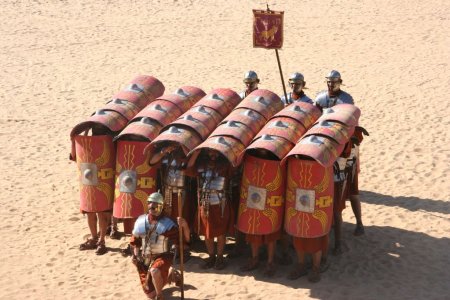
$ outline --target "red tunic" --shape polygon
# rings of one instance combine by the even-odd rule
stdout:
[[[270,242],[274,242],[281,238],[281,230],[277,231],[270,234],[264,235],[260,235],[246,234],[246,242],[250,244],[256,245],[258,247],[262,245],[263,244],[269,244]]]
[[[216,237],[227,234],[233,234],[234,230],[234,224],[235,216],[229,201],[226,201],[222,217],[221,205],[209,205],[209,212],[207,217],[206,212],[204,206],[199,206],[198,209],[196,219],[194,224],[194,228],[199,235],[203,235],[208,239]]]
[[[208,211],[204,206],[200,205],[198,207],[194,224],[194,228],[199,235],[203,235],[208,239],[228,234],[233,235],[234,231],[235,217],[234,202],[228,197],[223,208],[223,212],[220,204],[216,205],[209,205]],[[233,171],[228,162],[221,160],[212,161],[208,160],[200,160],[200,166],[197,167],[212,170],[214,170],[221,177],[225,177],[229,182]]]
[[[293,241],[294,247],[298,253],[299,252],[314,253],[320,251],[325,252],[328,248],[329,239],[329,235],[327,233],[327,235],[317,238],[305,238],[293,237]]]

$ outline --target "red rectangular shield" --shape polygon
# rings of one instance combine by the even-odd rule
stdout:
[[[258,48],[274,49],[278,49],[282,48],[283,42],[283,18],[284,12],[269,11],[253,10],[254,15],[253,24],[253,47]]]

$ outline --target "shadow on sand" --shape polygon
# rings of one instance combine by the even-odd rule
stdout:
[[[249,256],[249,249],[245,250],[245,255],[235,259],[227,259],[228,267],[220,272],[213,269],[205,270],[201,268],[202,260],[198,257],[198,253],[205,252],[204,244],[199,240],[193,247],[193,255],[184,266],[186,271],[198,273],[225,274],[233,274],[237,276],[253,276],[257,281],[281,284],[294,289],[309,289],[311,298],[322,299],[437,299],[448,299],[450,292],[450,238],[436,238],[423,233],[405,230],[388,226],[366,226],[365,236],[353,237],[354,224],[344,222],[343,227],[344,241],[342,254],[338,256],[329,255],[330,267],[322,276],[321,282],[313,284],[309,282],[305,276],[293,281],[285,277],[292,270],[290,266],[277,265],[277,271],[274,277],[268,278],[263,275],[264,262],[261,263],[259,269],[249,273],[243,273],[238,269],[245,263]],[[450,210],[448,202],[412,197],[395,197],[364,191],[361,195],[362,201],[366,203],[401,207],[413,211],[421,210],[447,214]],[[165,299],[179,299],[180,292],[178,287],[170,286],[164,289]],[[187,275],[185,281],[185,291],[196,289],[200,286],[208,285],[208,282],[191,282]],[[450,228],[450,219],[441,216],[437,216],[445,219],[437,223]],[[290,257],[295,258],[294,250],[290,248]],[[333,231],[329,245],[333,245]],[[292,298],[298,298],[293,290]],[[230,251],[231,245],[227,245],[227,250]],[[245,297],[242,293],[239,298]]]
[[[412,211],[417,211],[421,210],[423,211],[441,213],[450,215],[450,201],[439,200],[425,199],[420,198],[416,197],[408,197],[404,196],[394,197],[387,195],[383,195],[368,191],[360,191],[362,201],[366,203],[396,207],[400,207]]]

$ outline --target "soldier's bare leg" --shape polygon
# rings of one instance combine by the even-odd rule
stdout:
[[[252,257],[248,260],[247,264],[241,267],[240,270],[245,272],[250,271],[251,271],[257,268],[259,264],[258,254],[259,250],[259,244],[257,243],[250,243],[251,249],[251,255]]]
[[[106,253],[107,251],[105,244],[105,238],[107,229],[110,224],[111,213],[109,212],[101,212],[97,214],[99,223],[99,233],[100,231],[98,246],[96,252],[97,255],[102,255]]]
[[[220,270],[224,268],[226,266],[223,255],[226,242],[226,236],[224,235],[222,235],[217,237],[217,258],[215,264],[215,269]]]
[[[236,229],[235,236],[235,243],[233,249],[227,256],[227,258],[232,259],[239,257],[243,254],[245,246],[245,234],[237,230]]]
[[[214,266],[215,262],[215,255],[214,238],[208,238],[210,239],[205,238],[205,243],[209,257],[206,259],[204,265],[201,267],[205,269],[211,268]]]
[[[320,268],[322,253],[322,251],[318,251],[312,254],[313,266],[311,271],[308,277],[308,280],[311,282],[315,282],[313,283],[320,281],[321,277],[320,272]]]
[[[87,213],[87,218],[89,229],[91,233],[91,236],[93,240],[98,240],[97,223],[97,214],[95,213]]]
[[[333,255],[338,255],[342,253],[342,247],[341,243],[342,239],[342,224],[343,222],[342,217],[342,213],[339,211],[335,211],[334,214],[334,227],[335,241],[335,245],[333,251]]]
[[[163,281],[163,279],[160,270],[156,268],[150,268],[151,275],[153,284],[155,288],[156,296],[157,297],[162,297]],[[161,298],[160,298],[158,299],[163,299]]]
[[[287,278],[291,280],[294,280],[298,278],[307,274],[306,268],[305,265],[305,254],[304,252],[297,249],[296,250],[297,257],[298,261],[297,264],[294,265],[294,267],[289,274]]]
[[[111,223],[110,229],[110,233],[109,231],[110,238],[115,239],[119,239],[120,237],[118,233],[118,219],[112,216],[111,218],[110,225]]]
[[[289,253],[289,246],[291,242],[291,238],[287,233],[283,231],[281,237],[279,241],[281,245],[281,251],[282,252],[277,255],[277,262],[281,265],[291,265],[292,263],[292,259]]]
[[[268,260],[265,272],[264,273],[266,276],[271,277],[275,274],[276,271],[274,263],[274,257],[275,253],[276,241],[271,241],[273,242],[269,242],[267,246],[268,252]]]
[[[350,195],[350,200],[353,212],[355,216],[356,220],[356,227],[354,231],[354,235],[356,236],[360,236],[364,234],[365,232],[364,227],[362,221],[361,208],[361,204],[358,195]]]
[[[97,218],[96,213],[90,212],[88,213],[87,214],[87,220],[89,229],[91,234],[91,238],[87,239],[84,243],[80,244],[79,249],[82,250],[89,250],[96,249],[97,247],[98,240],[97,225]]]
[[[217,237],[217,255],[219,256],[223,256],[226,240],[226,239],[225,235],[220,235],[222,236]]]
[[[99,243],[105,243],[105,238],[107,229],[110,223],[109,220],[110,222],[111,213],[107,212],[100,212],[102,213],[98,213],[99,229],[100,234],[99,239]]]

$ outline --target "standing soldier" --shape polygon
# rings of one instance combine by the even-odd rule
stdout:
[[[337,104],[344,104],[342,103],[350,104],[354,104],[352,96],[346,92],[340,89],[340,87],[342,84],[341,74],[337,70],[333,70],[326,76],[327,90],[323,91],[319,93],[314,101],[315,105],[319,107],[320,109],[327,108],[331,107]]]
[[[243,99],[249,95],[253,91],[258,89],[258,85],[260,81],[256,72],[251,70],[247,72],[246,71],[243,82],[246,86],[246,90],[242,91],[239,95],[241,98],[242,99]]]
[[[227,267],[223,255],[226,242],[226,234],[233,231],[234,219],[234,214],[230,200],[230,179],[232,176],[233,170],[225,157],[215,150],[208,149],[204,149],[200,155],[196,168],[198,187],[198,199],[199,203],[198,208],[197,220],[199,235],[204,235],[207,251],[209,256],[206,260],[202,268],[206,269],[214,267],[217,271]],[[215,251],[214,239],[217,238],[217,251]]]
[[[179,241],[179,227],[182,231],[184,241],[190,242],[190,232],[188,224],[183,218],[179,217],[177,219],[178,226],[173,220],[165,215],[163,211],[164,207],[164,198],[159,192],[151,194],[148,198],[148,204],[149,214],[145,214],[140,216],[135,223],[130,243],[133,247],[133,257],[132,262],[136,265],[143,290],[149,299],[163,299],[162,290],[165,285],[173,280],[178,284],[180,283],[179,273],[172,268],[173,256],[173,252],[171,252],[172,245],[178,245]]]
[[[160,165],[161,183],[165,200],[165,209],[166,215],[176,221],[178,214],[178,197],[181,197],[182,213],[182,217],[186,220],[190,227],[193,226],[193,221],[195,213],[195,199],[193,194],[195,191],[194,181],[192,177],[186,176],[185,171],[187,160],[182,149],[177,145],[171,144],[166,147],[162,148],[161,152],[156,153],[151,159],[160,160]],[[184,253],[185,259],[190,257],[190,248],[188,244],[184,246]]]
[[[354,141],[353,151],[350,152],[352,153],[348,158],[348,169],[353,170],[351,175],[347,175],[350,179],[344,192],[342,190],[342,196],[337,197],[341,202],[344,201],[344,203],[335,203],[334,208],[335,222],[338,228],[337,232],[339,236],[336,239],[335,253],[339,254],[341,252],[340,243],[340,229],[342,222],[342,217],[341,212],[344,207],[347,196],[350,200],[353,212],[355,216],[357,224],[353,234],[356,236],[364,235],[364,227],[362,222],[361,209],[361,204],[359,199],[358,176],[359,170],[358,146],[362,139],[362,132],[357,126],[354,136],[350,142]],[[316,106],[323,110],[323,109],[332,107],[337,104],[354,104],[354,100],[350,94],[340,89],[342,82],[341,75],[337,70],[332,70],[326,77],[326,79],[328,90],[320,92],[314,101]],[[340,178],[334,178],[337,182],[341,180]],[[347,150],[349,147],[347,144]]]
[[[285,105],[286,106],[294,102],[295,101],[299,101],[308,103],[313,104],[313,103],[312,99],[307,96],[304,92],[303,89],[305,88],[306,82],[304,81],[304,77],[301,73],[297,72],[290,74],[289,80],[289,84],[292,90],[292,91],[287,94],[287,100],[283,95],[282,100]]]

